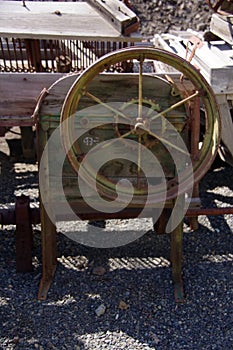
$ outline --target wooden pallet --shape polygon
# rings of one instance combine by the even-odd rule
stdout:
[[[155,35],[154,40],[154,45],[179,55],[180,57],[189,59],[190,56],[194,47],[194,40],[200,40],[201,44],[196,50],[191,63],[198,68],[211,86],[216,94],[228,93],[233,93],[233,50],[230,44],[219,38],[218,40],[206,42],[202,34],[190,30],[186,32],[172,32],[168,34]],[[188,49],[186,54],[187,47]]]
[[[203,34],[189,30],[185,32],[172,32],[168,34],[155,35],[153,42],[155,46],[177,54],[181,57],[187,59],[191,56],[196,40],[200,40],[201,44],[199,45],[191,62],[195,67],[199,69],[202,74],[212,88],[215,94],[218,103],[221,116],[222,126],[222,148],[221,157],[233,166],[233,144],[232,140],[233,130],[232,116],[231,115],[233,107],[233,50],[231,45],[221,38],[217,38],[213,41],[205,41]]]

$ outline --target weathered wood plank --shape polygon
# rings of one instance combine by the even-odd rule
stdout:
[[[62,78],[62,83],[57,84],[53,89],[53,93],[46,99],[51,102],[47,110],[45,105],[44,115],[48,114],[58,114],[63,103],[64,98],[70,87],[78,76],[78,74],[46,73],[0,73],[0,123],[9,125],[13,123],[27,125],[31,124],[30,118],[33,113],[36,106],[37,99],[40,93],[44,88],[48,88]],[[124,96],[127,88],[128,98],[137,98],[137,90],[138,76],[133,74],[129,75],[123,74],[114,74],[109,78],[109,74],[96,78],[94,93],[103,94],[108,91],[111,79],[113,85],[115,100],[119,102]],[[148,93],[147,97],[153,96],[153,76],[147,78],[147,87]],[[179,75],[173,73],[169,73],[173,80],[179,81]],[[122,82],[125,87],[124,94],[119,87]],[[160,90],[163,95],[164,88]]]
[[[221,137],[222,135],[222,140],[224,144],[227,148],[231,155],[233,155],[233,144],[232,140],[233,132],[233,126],[232,119],[229,106],[228,104],[228,100],[226,95],[218,95],[216,96],[221,116],[222,128]]]
[[[116,74],[104,73],[97,76],[93,79],[88,87],[89,92],[105,102],[118,102],[123,103],[138,98],[138,74],[130,73],[120,73]],[[64,100],[67,93],[77,76],[78,75],[68,75],[55,83],[49,90],[49,94],[46,98],[46,104],[43,104],[41,108],[41,115],[57,115],[59,114]],[[153,101],[154,104],[159,103],[161,108],[166,108],[171,103],[172,96],[169,95],[171,88],[170,84],[164,80],[156,78],[153,76],[145,75],[143,82],[143,87],[146,98]],[[86,108],[89,105],[93,105],[93,101],[89,98],[82,98]],[[156,89],[154,88],[156,83]]]
[[[43,1],[43,3],[40,1],[29,1],[25,0],[25,5],[27,6],[23,6],[23,1],[0,1],[0,13],[9,13],[13,14],[18,13],[24,14],[29,12],[34,13],[42,14],[51,13],[59,9],[61,13],[75,13],[78,11],[81,16],[86,16],[92,15],[93,9],[86,1],[76,2],[75,3],[71,2]]]
[[[21,118],[23,124],[27,123],[27,117],[30,117],[33,113],[36,103],[38,97],[43,88],[49,88],[56,80],[65,75],[60,73],[42,73],[38,74],[18,73],[0,73],[0,123],[2,124],[7,122],[8,117],[12,117],[12,123],[14,117],[16,124],[14,125],[18,125],[19,117],[26,117],[25,120]]]
[[[23,7],[21,2],[4,1],[0,3],[0,36],[5,37],[29,38],[38,39],[64,39],[97,40],[115,40],[129,41],[142,40],[123,36],[120,31],[115,28],[91,6],[85,2],[70,3],[68,2],[43,2],[43,5],[39,2],[26,2],[27,7]]]
[[[191,62],[195,66],[200,69],[200,71],[212,88],[216,94],[225,93],[233,93],[233,51],[230,45],[225,42],[220,40],[221,41],[212,41],[210,43],[203,41],[201,46],[196,49],[195,54]],[[186,59],[186,46],[188,42],[188,54],[187,58],[189,58],[193,49],[193,45],[189,41],[195,33],[190,32],[185,34],[182,38],[182,32],[178,32],[176,36],[171,34],[162,34],[159,38],[158,34],[154,40],[156,46],[166,49],[169,47],[169,51],[175,53],[181,57]]]
[[[224,16],[217,14],[213,14],[211,18],[210,27],[210,31],[227,42],[231,45],[233,45],[233,15],[225,16]]]
[[[139,25],[139,21],[137,17],[134,12],[129,9],[123,2],[112,0],[108,0],[107,2],[100,0],[86,0],[92,7],[96,8],[98,12],[112,24],[120,33],[124,35],[134,31],[138,29]]]

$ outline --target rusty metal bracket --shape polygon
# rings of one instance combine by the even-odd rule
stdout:
[[[190,63],[194,57],[196,52],[197,48],[201,48],[199,47],[203,46],[203,42],[198,37],[192,36],[187,43],[186,48],[186,55],[185,59]],[[188,58],[189,44],[191,43],[193,45],[191,53],[189,57]]]
[[[32,115],[31,118],[34,122],[35,124],[37,123],[37,119],[40,109],[41,106],[45,97],[50,93],[48,91],[45,87],[40,93],[37,100],[36,106]]]

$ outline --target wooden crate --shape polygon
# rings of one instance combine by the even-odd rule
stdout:
[[[208,41],[205,40],[204,33],[198,33],[191,30],[184,32],[172,32],[167,34],[155,35],[153,42],[156,47],[159,47],[177,54],[182,57],[189,59],[191,56],[196,41],[199,40],[200,44],[197,48],[191,62],[202,74],[214,91],[218,103],[221,116],[222,126],[222,142],[219,151],[222,158],[230,164],[233,165],[233,141],[232,143],[233,127],[232,119],[233,111],[233,50],[231,44],[221,38],[212,35],[208,35],[207,38],[215,38]],[[213,15],[214,19],[220,15]]]

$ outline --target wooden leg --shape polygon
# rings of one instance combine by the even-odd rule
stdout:
[[[38,158],[41,163],[41,158],[43,152],[44,154],[43,172],[41,175],[43,180],[43,184],[42,184],[44,193],[43,200],[40,195],[40,208],[41,226],[42,248],[42,278],[40,284],[38,295],[38,300],[45,300],[53,278],[55,272],[57,261],[56,227],[54,221],[52,222],[46,211],[45,207],[50,209],[50,213],[52,213],[51,202],[50,182],[49,165],[49,158],[48,149],[45,147],[47,143],[48,139],[47,129],[43,129],[39,122],[37,131],[38,133],[37,142],[38,140]]]
[[[57,261],[56,237],[56,226],[52,223],[45,210],[43,204],[41,204],[41,218],[42,240],[42,263],[43,267],[42,278],[40,284],[38,296],[38,300],[44,300],[47,298],[47,294],[49,290],[55,272]]]
[[[174,284],[175,294],[175,298],[176,302],[184,302],[183,282],[182,279],[182,259],[183,231],[183,220],[171,233],[171,253],[172,275]]]
[[[158,220],[153,224],[154,228],[154,231],[158,234],[162,234],[166,233],[166,227],[167,225],[170,212],[170,209],[166,208],[165,207],[162,211],[160,216]]]
[[[17,272],[28,272],[33,270],[32,260],[33,238],[33,234],[30,213],[30,201],[29,197],[23,195],[19,197],[16,197],[15,210],[16,234],[16,268]]]
[[[196,207],[194,206],[200,207],[199,189],[199,183],[195,183],[197,184],[194,184],[192,196],[191,202],[192,206]],[[196,217],[191,217],[187,220],[189,220],[189,225],[192,231],[198,230],[199,225],[198,222],[198,216],[194,216]]]
[[[21,127],[21,141],[23,154],[24,158],[30,159],[34,160],[36,158],[35,141],[35,137],[33,131],[31,127]]]

